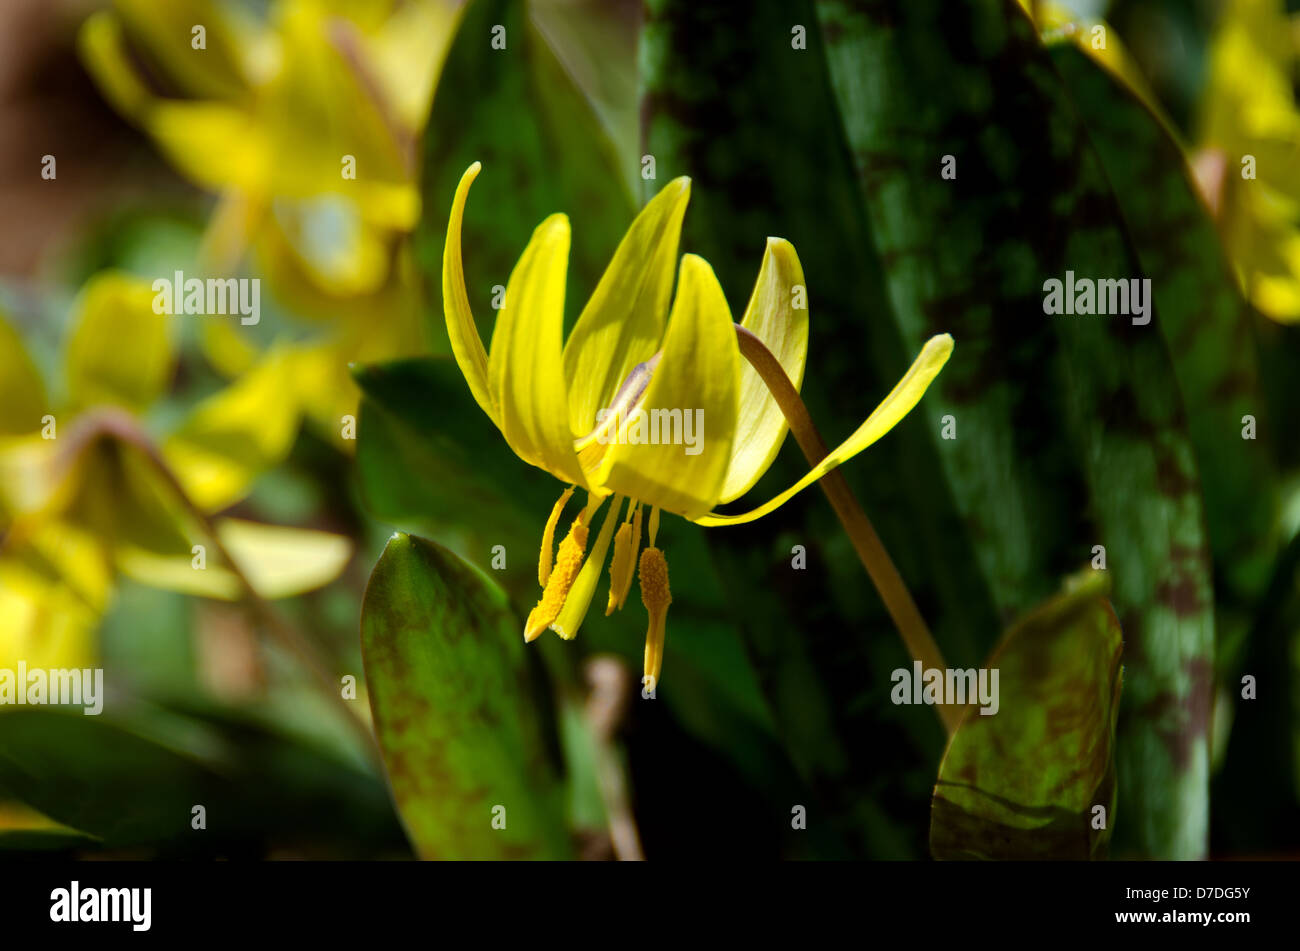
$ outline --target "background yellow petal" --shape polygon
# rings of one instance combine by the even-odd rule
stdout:
[[[655,412],[659,410],[658,443],[631,444],[628,437],[635,437],[635,412],[620,421],[617,441],[608,447],[594,480],[603,487],[690,518],[702,515],[716,504],[730,460],[736,420],[741,360],[733,324],[725,296],[709,263],[690,253],[682,258],[678,287],[663,347],[663,354],[639,407],[646,412],[646,431],[649,436]],[[686,440],[686,423],[689,418],[692,440]]]
[[[882,437],[913,409],[948,360],[953,348],[952,336],[944,334],[932,338],[925,344],[920,355],[895,387],[856,431],[798,482],[760,507],[745,513],[734,515],[709,514],[692,520],[704,526],[734,525],[752,521],[778,508],[796,494]]]
[[[674,180],[649,202],[632,223],[572,331],[564,350],[564,367],[569,389],[569,419],[575,439],[585,435],[593,429],[598,411],[605,408],[632,368],[655,353],[662,341],[675,270],[682,222],[690,192],[690,179],[683,177]]]
[[[65,354],[65,369],[70,399],[77,409],[99,404],[119,405],[136,411],[143,410],[161,394],[171,379],[174,358],[171,316],[153,312],[154,293],[149,282],[120,272],[104,272],[92,277],[83,290],[76,307]]]
[[[469,188],[480,171],[480,163],[475,162],[464,173],[458,185],[451,210],[443,256],[442,285],[445,316],[451,349],[476,401],[487,415],[500,427],[501,423],[488,382],[488,359],[470,307],[465,282],[461,242],[463,215]]]
[[[288,352],[274,349],[243,377],[199,403],[163,446],[163,454],[189,496],[202,510],[216,511],[242,499],[258,476],[283,460],[291,448],[298,429],[300,410],[294,362]]]
[[[563,312],[570,233],[567,217],[556,213],[539,225],[508,280],[503,307],[497,316],[488,361],[488,380],[499,410],[502,431],[514,452],[526,461],[549,472],[561,480],[587,487],[587,481],[577,460],[567,414],[568,400],[562,361]]]
[[[780,363],[797,391],[801,386],[808,349],[808,304],[803,272],[794,247],[785,239],[769,238],[762,264],[742,325],[757,336]],[[784,415],[759,375],[747,361],[742,361],[737,422],[730,463],[719,502],[726,503],[741,496],[754,485],[775,459],[788,430]]]
[[[352,553],[352,543],[346,537],[325,532],[263,524],[234,519],[223,519],[216,526],[222,543],[260,596],[267,599],[288,597],[319,588],[336,578],[346,565]],[[206,553],[206,567],[196,569],[191,555],[169,557],[126,547],[116,552],[117,567],[127,576],[154,587],[223,600],[238,600],[243,594],[236,576],[222,564],[210,548]]]
[[[215,190],[230,187],[259,192],[267,190],[274,162],[293,159],[274,156],[264,128],[253,115],[241,108],[220,103],[159,101],[145,111],[143,126],[158,144],[159,148],[185,177],[206,188]]]
[[[47,407],[44,383],[17,332],[0,313],[0,434],[22,434],[32,432],[39,428]]]
[[[369,50],[386,97],[400,120],[409,129],[417,129],[423,126],[428,116],[436,83],[465,6],[439,0],[415,0],[396,8],[379,30],[367,38]]]

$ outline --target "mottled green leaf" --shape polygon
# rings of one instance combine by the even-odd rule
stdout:
[[[550,764],[542,723],[549,714],[530,688],[520,620],[511,613],[501,589],[445,548],[416,537],[398,533],[391,539],[371,577],[362,612],[361,632],[366,677],[376,730],[395,799],[414,847],[423,857],[448,859],[561,858],[569,855],[563,791]]]
[[[1191,179],[1180,148],[1163,125],[1122,82],[1072,44],[1052,47],[1052,56],[1120,202],[1125,223],[1145,274],[1150,278],[1160,318],[1157,324],[1167,343],[1186,410],[1206,502],[1207,531],[1213,555],[1220,664],[1224,663],[1223,649],[1243,637],[1266,585],[1277,550],[1277,476],[1272,454],[1276,422],[1269,419],[1259,387],[1259,372],[1251,309],[1242,296],[1212,220]],[[1241,438],[1246,415],[1256,419],[1254,440]]]
[[[937,383],[936,400],[951,407],[958,438],[942,442],[942,459],[1004,617],[1025,611],[1052,590],[1057,576],[1095,557],[1094,546],[1103,545],[1114,583],[1113,600],[1128,642],[1128,687],[1120,723],[1116,851],[1168,858],[1204,857],[1208,830],[1208,737],[1214,630],[1208,551],[1197,471],[1174,370],[1159,329],[1159,308],[1145,316],[1049,316],[1045,311],[1045,281],[1068,277],[1127,280],[1144,278],[1103,168],[1032,25],[1015,3],[929,0],[819,1],[818,18],[828,43],[830,69],[899,326],[912,346],[942,329],[957,339],[957,352]],[[955,178],[942,177],[945,155],[954,159]]]
[[[939,771],[932,804],[930,839],[932,852],[937,859],[1092,859],[1105,857],[1113,819],[1115,783],[1114,738],[1122,681],[1122,633],[1106,597],[1106,574],[1096,571],[1038,608],[1009,629],[983,668],[998,672],[996,712],[984,716],[978,706],[970,708],[950,742]]]

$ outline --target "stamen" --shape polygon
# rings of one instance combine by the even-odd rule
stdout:
[[[662,664],[667,610],[672,601],[666,560],[662,551],[652,545],[642,552],[639,565],[639,573],[642,599],[649,616],[644,659],[644,676],[651,679],[647,685],[652,691],[658,684]],[[652,526],[656,520],[657,509],[651,512]]]
[[[567,535],[560,545],[554,569],[549,575],[541,598],[528,617],[524,635],[526,643],[535,640],[558,616],[582,567],[588,536],[587,516],[589,509],[584,509],[573,522]]]
[[[545,588],[552,572],[554,549],[554,535],[560,517],[565,506],[577,487],[571,484],[562,494],[554,505],[546,523],[544,530],[539,557],[538,576],[539,585]]]
[[[642,510],[639,502],[635,502],[629,510],[630,521],[625,521],[619,529],[614,541],[614,553],[610,567],[610,587],[605,615],[609,616],[616,610],[621,610],[630,591],[641,538]]]
[[[585,618],[604,567],[605,559],[623,501],[623,495],[616,495],[576,581],[571,588],[559,614],[550,626],[562,639],[573,640]]]

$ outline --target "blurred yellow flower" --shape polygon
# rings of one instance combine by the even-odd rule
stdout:
[[[1300,114],[1294,92],[1297,34],[1281,0],[1233,0],[1225,5],[1210,51],[1209,74],[1202,110],[1197,171],[1247,296],[1262,313],[1284,323],[1300,320]]]
[[[211,544],[196,513],[211,514],[244,497],[256,477],[283,458],[291,444],[295,428],[273,422],[284,396],[240,381],[199,403],[158,450],[147,437],[141,417],[168,389],[175,368],[172,318],[154,313],[151,284],[125,273],[103,272],[90,280],[79,296],[62,358],[66,399],[55,407],[18,334],[0,317],[0,509],[0,668],[20,659],[40,667],[84,666],[94,659],[94,631],[110,602],[117,572],[154,586],[230,601],[242,595],[236,575],[213,554],[209,565],[205,547]],[[326,584],[341,571],[351,554],[351,542],[339,536],[219,518],[212,523],[218,539],[262,598],[283,597]]]
[[[350,4],[325,0],[276,0],[261,19],[252,17],[240,5],[203,0],[114,0],[112,8],[87,18],[80,35],[81,56],[109,102],[144,131],[182,175],[219,196],[204,242],[205,265],[222,274],[234,270],[249,249],[280,302],[300,316],[329,325],[324,335],[283,353],[303,410],[340,449],[353,448],[341,434],[340,418],[354,411],[358,395],[346,365],[421,352],[425,347],[409,234],[421,213],[416,178],[417,144],[462,7],[451,0],[359,0]],[[231,325],[208,324],[202,338],[210,362],[229,378],[249,370],[257,354]]]

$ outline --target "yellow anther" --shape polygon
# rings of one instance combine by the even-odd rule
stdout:
[[[605,566],[605,560],[623,502],[623,495],[615,495],[614,500],[608,511],[594,542],[590,547],[584,564],[557,618],[551,623],[550,628],[563,639],[572,640],[578,632],[589,610],[599,580]]]
[[[619,528],[614,541],[614,552],[610,566],[610,588],[605,615],[609,617],[616,609],[621,610],[629,593],[633,578],[637,552],[640,546],[642,510],[639,505],[634,504],[630,516],[630,521],[626,521]]]
[[[546,581],[541,599],[529,614],[524,635],[526,643],[535,640],[557,618],[582,567],[588,538],[587,513],[585,509],[574,521],[567,535],[560,545],[554,568]]]
[[[554,548],[554,541],[555,531],[560,517],[565,506],[575,490],[576,486],[571,485],[562,494],[553,507],[545,526],[540,550],[538,572],[539,586],[546,587],[552,571]]]
[[[642,684],[652,690],[657,686],[662,665],[667,609],[672,602],[666,560],[662,551],[652,545],[642,552],[639,564],[639,574],[642,598],[649,616],[644,659],[644,675],[648,680]]]

